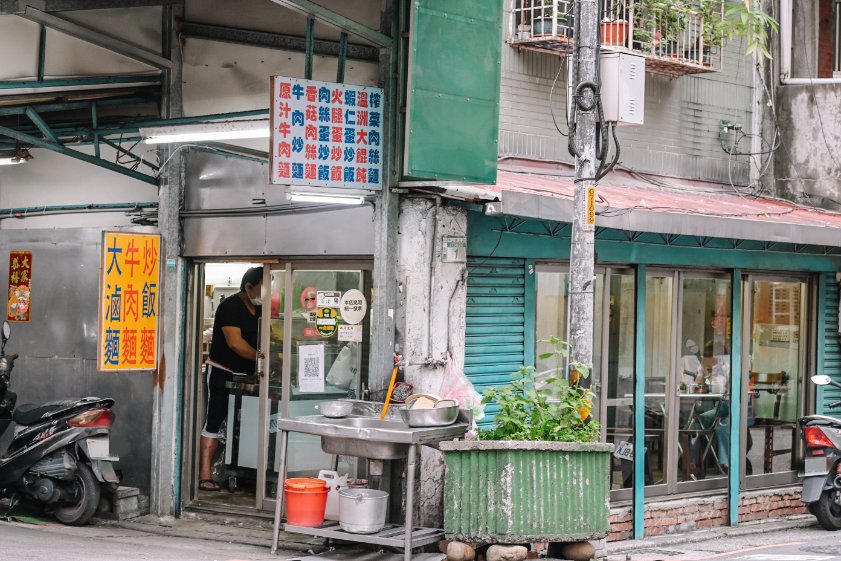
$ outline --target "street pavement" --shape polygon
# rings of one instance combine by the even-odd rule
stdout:
[[[264,546],[260,546],[163,535],[123,528],[102,526],[70,527],[58,525],[33,525],[0,521],[0,561],[210,561],[284,561],[299,553],[288,551],[271,556],[269,542]]]
[[[668,538],[660,539],[656,541],[647,540],[631,550],[628,543],[629,550],[619,551],[612,547],[607,561],[841,561],[841,532],[835,533],[826,531],[815,525],[803,528],[794,528],[762,533],[739,535],[730,535],[723,529],[720,535],[712,535],[706,541],[669,545]]]
[[[276,557],[271,555],[266,533],[239,528],[232,524],[216,525],[215,533],[209,533],[199,521],[182,528],[179,535],[157,533],[150,524],[136,523],[133,527],[102,525],[77,528],[58,525],[37,526],[13,522],[0,522],[0,561],[288,561],[308,555],[299,551],[281,550]],[[687,534],[651,538],[637,542],[632,541],[611,543],[608,549],[608,561],[841,561],[841,532],[833,533],[822,530],[807,517],[782,523],[770,523],[738,528],[721,528]],[[355,559],[352,554],[345,559]]]

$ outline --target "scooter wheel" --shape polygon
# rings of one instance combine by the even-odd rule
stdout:
[[[829,531],[836,531],[841,530],[841,491],[834,489],[823,491],[817,502],[813,503],[814,507],[813,513],[816,517],[821,527]]]
[[[236,491],[237,485],[237,478],[234,476],[229,476],[227,482],[227,488],[230,493],[234,493]]]
[[[88,465],[78,462],[73,482],[75,489],[76,503],[54,509],[54,516],[65,525],[80,526],[85,525],[95,513],[99,504],[101,491],[99,482]]]

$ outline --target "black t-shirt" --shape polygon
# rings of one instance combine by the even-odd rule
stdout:
[[[261,307],[256,307],[256,315],[251,314],[246,304],[238,293],[225,298],[216,311],[209,359],[236,373],[251,375],[256,372],[256,362],[242,357],[229,347],[223,332],[222,328],[228,326],[239,327],[244,340],[250,344],[253,348],[257,349],[259,321]]]

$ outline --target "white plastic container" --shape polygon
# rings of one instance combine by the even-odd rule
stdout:
[[[334,521],[339,520],[339,497],[338,492],[347,487],[348,475],[339,476],[337,472],[328,470],[321,470],[318,474],[317,478],[325,481],[329,490],[328,495],[325,513],[325,519]]]
[[[384,491],[369,489],[344,489],[339,492],[339,521],[341,529],[347,532],[357,534],[370,534],[380,532],[385,525],[389,494]]]

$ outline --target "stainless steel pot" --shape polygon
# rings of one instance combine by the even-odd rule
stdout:
[[[353,411],[353,404],[346,401],[335,400],[331,401],[326,401],[316,406],[323,416],[330,418],[339,418],[348,416]]]
[[[357,489],[347,488],[339,491],[339,521],[341,529],[347,532],[357,534],[370,534],[380,532],[385,525],[389,496],[388,492],[372,489]]]

